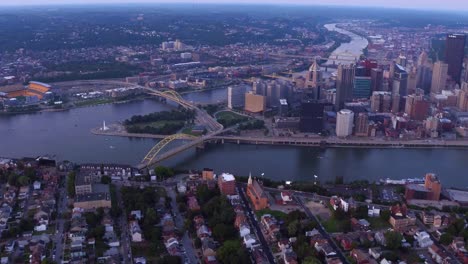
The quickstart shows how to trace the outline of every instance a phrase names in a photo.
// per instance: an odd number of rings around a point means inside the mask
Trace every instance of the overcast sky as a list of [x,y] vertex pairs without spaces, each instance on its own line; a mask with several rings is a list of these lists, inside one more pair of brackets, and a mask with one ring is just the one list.
[[11,0],[0,0],[0,5],[32,5],[55,4],[82,4],[105,3],[214,3],[218,4],[223,3],[235,3],[250,4],[254,3],[275,4],[297,4],[320,5],[332,5],[355,6],[372,6],[385,7],[408,8],[428,9],[449,10],[466,10],[468,13],[468,0],[21,0],[17,1]]

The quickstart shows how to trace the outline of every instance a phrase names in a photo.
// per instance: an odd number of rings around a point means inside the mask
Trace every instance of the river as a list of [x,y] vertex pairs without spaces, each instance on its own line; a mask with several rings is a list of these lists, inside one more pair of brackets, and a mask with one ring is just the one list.
[[[396,179],[422,177],[427,172],[436,172],[445,186],[468,187],[468,178],[466,174],[466,164],[468,164],[468,151],[453,149],[374,149],[352,148],[334,148],[322,149],[307,147],[223,144],[225,145],[211,145],[201,151],[190,149],[162,163],[166,165],[187,169],[201,169],[208,166],[219,172],[229,172],[239,175],[247,175],[250,171],[254,176],[265,172],[265,177],[277,180],[312,180],[314,174],[318,175],[321,182],[332,181],[338,176],[342,176],[347,181],[360,179],[375,180],[386,178]],[[145,114],[157,111],[170,110],[172,106],[149,100],[102,105],[59,112],[49,112],[11,116],[0,116],[0,157],[32,157],[40,155],[51,155],[60,160],[69,160],[77,162],[138,164],[145,155],[157,141],[153,139],[145,139],[99,136],[90,133],[91,129],[101,125],[104,119],[108,124],[125,120],[135,114]],[[227,93],[226,88],[184,95],[185,100],[204,103],[218,102],[226,100]]]
[[365,49],[369,44],[367,39],[360,36],[354,33],[337,27],[336,24],[327,24],[323,26],[330,31],[335,31],[347,35],[351,38],[351,42],[342,44],[336,49],[330,55],[326,64],[330,65],[334,64],[338,65],[339,64],[349,64],[353,62],[358,59],[363,53],[363,49]]

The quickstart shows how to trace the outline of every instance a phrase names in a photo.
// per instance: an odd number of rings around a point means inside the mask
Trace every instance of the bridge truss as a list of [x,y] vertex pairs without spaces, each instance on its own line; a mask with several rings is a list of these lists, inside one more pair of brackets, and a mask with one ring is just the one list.
[[151,164],[165,147],[172,142],[176,140],[185,139],[196,139],[197,137],[192,136],[185,134],[175,134],[166,137],[157,143],[148,153],[144,158],[141,163],[142,164]]

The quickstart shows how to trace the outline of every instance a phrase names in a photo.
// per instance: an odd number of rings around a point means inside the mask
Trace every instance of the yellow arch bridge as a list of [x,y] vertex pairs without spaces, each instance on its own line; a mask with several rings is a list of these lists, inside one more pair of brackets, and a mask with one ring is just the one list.
[[[156,159],[161,152],[167,145],[176,140],[185,139],[193,140],[197,139],[197,137],[188,135],[186,134],[176,134],[166,137],[157,143],[148,153],[144,158],[141,163],[142,166],[147,166],[153,163],[158,159]],[[182,146],[185,150],[185,145]],[[170,153],[169,151],[165,154]]]

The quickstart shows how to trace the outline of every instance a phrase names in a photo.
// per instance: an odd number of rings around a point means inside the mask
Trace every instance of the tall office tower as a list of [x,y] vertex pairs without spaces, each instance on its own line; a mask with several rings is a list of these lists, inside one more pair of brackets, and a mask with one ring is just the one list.
[[257,113],[264,112],[266,108],[266,97],[262,95],[257,95],[252,92],[250,92],[245,94],[245,111],[253,113]]
[[371,77],[361,76],[356,76],[354,79],[353,98],[364,98],[368,99],[371,95],[372,91],[371,90]]
[[407,63],[407,59],[405,55],[404,57],[401,53],[400,56],[396,59],[396,63],[404,67],[406,67]]
[[353,130],[354,122],[354,113],[350,110],[346,109],[342,109],[337,113],[336,130],[336,135],[339,137],[346,137],[352,134]]
[[427,51],[422,51],[420,55],[418,56],[417,65],[418,67],[421,66],[425,65],[427,61],[428,57],[427,53],[425,52]]
[[448,66],[449,65],[441,61],[437,61],[434,65],[432,77],[431,92],[432,93],[436,94],[440,93],[443,89],[445,89],[447,78]]
[[337,111],[341,109],[346,101],[352,98],[352,91],[354,86],[355,68],[356,67],[352,64],[348,65],[339,65],[338,68],[336,84],[336,92],[335,107]]
[[[378,66],[378,65],[377,61],[373,60],[366,59],[359,62],[359,65],[365,68],[366,71],[365,76],[371,76],[371,70],[377,68]],[[358,74],[355,75],[358,76]]]
[[417,78],[417,86],[418,88],[422,88],[424,90],[425,94],[429,94],[430,92],[432,80],[432,64],[430,64],[426,63],[426,64],[419,66],[418,65]]
[[461,89],[458,95],[457,106],[459,109],[459,110],[464,112],[468,111],[468,82],[463,82],[461,88]]
[[245,85],[236,85],[234,86],[229,86],[227,90],[228,94],[228,108],[232,109],[235,108],[243,108],[245,104],[245,94],[247,90],[248,87]]
[[426,119],[429,109],[430,103],[423,99],[425,98],[421,95],[409,95],[406,97],[405,108],[405,113],[409,115],[411,119],[421,121],[425,119]]
[[369,124],[368,115],[365,113],[359,113],[357,116],[356,120],[355,129],[355,135],[358,136],[364,136],[364,137],[369,135]]
[[324,121],[324,111],[325,103],[315,100],[311,101],[305,101],[301,103],[300,119],[299,128],[301,132],[317,133],[321,133],[323,131]]
[[371,71],[371,88],[372,92],[377,91],[382,91],[383,81],[383,71],[382,69],[374,68]]
[[399,94],[396,94],[392,93],[392,112],[394,113],[398,113],[400,110],[401,98]]
[[281,90],[280,84],[274,81],[267,83],[266,101],[267,99],[267,107],[275,107],[279,105],[280,93],[280,88]]
[[397,94],[402,96],[406,96],[407,95],[407,91],[408,73],[407,73],[405,68],[398,64],[395,64],[394,70],[393,83],[393,87],[392,92],[393,94]]
[[257,80],[253,82],[253,92],[258,95],[261,95],[266,96],[267,90],[267,83],[261,80]]
[[366,75],[367,71],[365,67],[360,65],[355,67],[355,76],[362,77],[368,76]]
[[371,97],[371,112],[381,112],[381,108],[382,100],[381,98],[382,96],[380,92],[376,91],[375,93],[374,91]]
[[373,93],[371,97],[371,111],[374,112],[389,112],[391,107],[391,94],[390,92],[378,91],[373,92]]
[[452,80],[459,84],[460,84],[462,68],[463,68],[463,62],[465,54],[464,54],[466,38],[466,34],[448,34],[446,39],[445,56],[445,61],[448,65],[448,74]]
[[417,74],[415,70],[411,70],[408,75],[407,90],[407,94],[410,94],[415,93],[417,86]]
[[306,83],[307,81],[307,87],[312,88],[318,88],[322,86],[322,72],[318,63],[317,60],[314,60],[314,63],[311,65],[307,74]]

